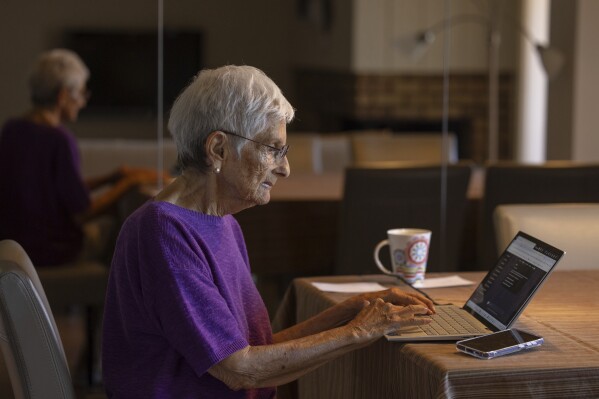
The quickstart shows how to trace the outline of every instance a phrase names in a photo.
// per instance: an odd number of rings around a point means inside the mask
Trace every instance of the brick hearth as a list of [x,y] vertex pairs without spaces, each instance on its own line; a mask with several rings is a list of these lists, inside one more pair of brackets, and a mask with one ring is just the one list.
[[[388,128],[396,131],[421,130],[441,130],[443,87],[442,75],[381,75],[309,70],[299,70],[297,74],[297,97],[294,104],[298,108],[297,121],[294,125],[294,130],[327,132],[368,128]],[[460,156],[484,163],[487,156],[488,112],[488,79],[486,74],[450,74],[449,85],[449,105],[448,109],[450,130],[456,130],[460,144]],[[500,158],[507,159],[511,157],[514,105],[514,80],[512,74],[501,74],[499,84],[499,146]]]

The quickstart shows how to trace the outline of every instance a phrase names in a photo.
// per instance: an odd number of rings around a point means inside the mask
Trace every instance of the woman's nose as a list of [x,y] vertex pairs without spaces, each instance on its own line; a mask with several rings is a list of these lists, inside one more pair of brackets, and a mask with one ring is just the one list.
[[287,178],[290,174],[290,166],[287,157],[285,156],[280,162],[279,160],[279,164],[277,167],[274,171],[275,173],[284,178]]

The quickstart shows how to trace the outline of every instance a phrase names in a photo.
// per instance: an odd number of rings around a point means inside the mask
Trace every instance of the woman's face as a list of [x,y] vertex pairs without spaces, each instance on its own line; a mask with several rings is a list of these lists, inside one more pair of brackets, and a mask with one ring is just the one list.
[[73,89],[64,88],[64,95],[59,103],[61,116],[61,119],[66,122],[75,122],[78,117],[79,111],[86,106],[88,97],[88,92],[84,83],[78,87]]
[[[233,153],[229,162],[223,164],[222,171],[223,177],[227,183],[225,199],[235,203],[231,204],[234,210],[240,207],[244,209],[256,205],[262,205],[270,202],[270,192],[279,178],[286,178],[291,173],[287,157],[277,159],[275,150],[264,145],[280,148],[286,144],[286,126],[283,121],[278,127],[268,132],[252,137],[257,143],[247,140],[241,149],[239,159]],[[237,138],[229,135],[229,140],[245,140],[242,138]],[[234,151],[232,144],[229,150]]]

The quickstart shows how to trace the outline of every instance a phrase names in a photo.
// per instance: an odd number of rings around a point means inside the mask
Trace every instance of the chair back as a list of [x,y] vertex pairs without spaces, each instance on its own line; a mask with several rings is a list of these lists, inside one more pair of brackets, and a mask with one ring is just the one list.
[[[482,270],[487,270],[492,267],[496,260],[499,250],[493,222],[493,213],[498,205],[507,204],[583,203],[599,202],[599,164],[580,164],[554,161],[539,165],[529,165],[510,163],[501,163],[486,167],[484,191],[479,219],[478,238],[477,269]],[[543,233],[538,238],[543,240]]]
[[566,254],[557,266],[559,270],[599,269],[599,263],[596,247],[599,242],[599,203],[574,204],[518,204],[500,205],[495,208],[494,215],[494,223],[498,249],[502,251],[507,247],[518,231],[522,231],[537,237],[541,237],[547,243],[565,251]]
[[445,162],[456,163],[458,159],[457,139],[454,133],[448,133],[446,143],[441,133],[412,133],[370,132],[368,133],[355,133],[351,136],[354,161],[354,166],[360,166],[373,162],[406,161],[421,161],[440,163]]
[[350,166],[352,163],[352,157],[351,142],[348,133],[328,133],[321,135],[320,141],[321,152],[320,157],[320,165],[321,163],[323,173],[343,173],[346,167]]
[[107,175],[123,165],[127,165],[132,167],[151,168],[156,168],[160,148],[162,151],[163,169],[167,172],[174,172],[177,161],[177,156],[176,145],[172,139],[163,139],[161,148],[155,139],[102,139],[84,138],[78,140],[78,144],[81,154],[81,171],[84,178]]
[[67,363],[59,333],[51,310],[36,272],[28,256],[19,244],[11,240],[2,240],[0,244],[0,345],[8,370],[15,398],[74,398],[75,396]]
[[287,156],[292,173],[307,174],[322,173],[320,136],[316,133],[302,132],[287,133],[287,139],[286,144],[290,145],[290,150]]
[[438,165],[386,168],[350,168],[346,170],[344,192],[341,208],[335,270],[337,274],[361,274],[378,273],[373,257],[373,251],[376,244],[387,237],[386,231],[393,228],[422,228],[432,230],[432,235],[427,266],[427,271],[456,271],[461,253],[461,240],[463,231],[467,189],[471,172],[471,166],[467,164],[443,166]]

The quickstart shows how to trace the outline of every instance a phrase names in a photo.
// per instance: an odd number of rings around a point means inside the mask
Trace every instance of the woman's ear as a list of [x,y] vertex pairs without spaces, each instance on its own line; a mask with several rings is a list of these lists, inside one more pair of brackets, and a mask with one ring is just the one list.
[[209,163],[213,166],[220,168],[222,164],[228,155],[228,149],[226,136],[223,132],[219,131],[214,131],[209,134],[206,143],[206,153]]

